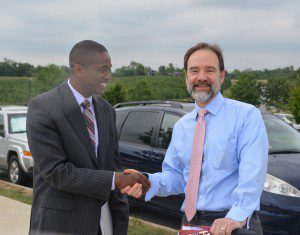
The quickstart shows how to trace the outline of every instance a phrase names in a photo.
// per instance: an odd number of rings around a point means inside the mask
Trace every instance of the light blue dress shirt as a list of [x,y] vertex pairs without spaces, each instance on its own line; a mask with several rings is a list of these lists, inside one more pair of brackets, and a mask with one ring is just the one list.
[[[220,93],[204,107],[209,113],[205,115],[206,127],[206,132],[204,146],[204,152],[198,193],[197,210],[204,211],[220,211],[229,210],[226,217],[237,221],[241,221],[251,217],[254,210],[259,210],[260,198],[265,180],[267,168],[268,154],[268,140],[265,126],[260,111],[252,105],[225,98]],[[193,136],[198,117],[199,106],[195,103],[195,109],[184,116],[175,124],[171,142],[165,156],[162,166],[162,172],[149,175],[151,186],[145,197],[146,202],[154,196],[165,196],[176,194],[185,193],[187,183],[190,169],[190,163],[193,144]],[[184,212],[184,202],[181,209]]]

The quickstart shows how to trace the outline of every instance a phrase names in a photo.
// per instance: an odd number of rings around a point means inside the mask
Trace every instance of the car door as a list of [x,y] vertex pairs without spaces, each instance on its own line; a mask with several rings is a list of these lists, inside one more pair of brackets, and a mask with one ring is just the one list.
[[[158,171],[160,172],[161,170],[161,166],[165,156],[166,151],[170,143],[174,126],[181,116],[181,115],[169,112],[165,112],[162,117],[159,127],[159,129],[157,137],[155,141],[154,150],[154,154],[156,157],[157,162],[160,166]],[[171,211],[176,214],[179,213],[184,197],[184,193],[180,195],[174,195],[166,197],[154,197],[151,201],[152,204],[157,207],[162,208],[167,211]]]
[[145,111],[139,110],[132,110],[128,112],[128,113],[123,124],[120,128],[119,146],[120,156],[124,168],[131,168],[146,172],[152,171],[151,169],[153,164],[152,163],[153,147],[152,147],[154,139],[153,140],[154,132],[157,128],[158,123],[161,113],[157,110],[149,110]]

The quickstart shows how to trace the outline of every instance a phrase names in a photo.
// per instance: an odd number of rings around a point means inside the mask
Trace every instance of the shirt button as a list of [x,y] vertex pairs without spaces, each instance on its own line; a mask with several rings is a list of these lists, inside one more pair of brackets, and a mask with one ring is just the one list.
[[203,198],[201,194],[200,196],[201,200]]

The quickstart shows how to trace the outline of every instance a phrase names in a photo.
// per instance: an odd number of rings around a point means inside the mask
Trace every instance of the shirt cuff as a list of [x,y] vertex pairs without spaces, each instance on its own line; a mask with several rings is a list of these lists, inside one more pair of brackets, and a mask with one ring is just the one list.
[[241,222],[245,220],[247,218],[249,218],[248,220],[249,220],[251,216],[253,212],[252,210],[248,210],[240,208],[240,207],[235,206],[231,208],[225,217],[228,218],[232,219],[233,220]]
[[146,202],[151,200],[157,193],[159,190],[159,179],[157,175],[153,174],[148,174],[148,178],[150,182],[151,185],[145,196],[145,200]]
[[114,172],[112,181],[112,185],[111,190],[114,190],[115,188],[115,172]]

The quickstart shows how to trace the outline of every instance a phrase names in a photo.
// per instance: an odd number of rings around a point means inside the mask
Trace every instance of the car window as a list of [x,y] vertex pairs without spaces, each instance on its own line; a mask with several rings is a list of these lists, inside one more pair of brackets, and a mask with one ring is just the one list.
[[158,120],[159,114],[159,112],[139,111],[133,111],[128,114],[128,115],[121,131],[120,140],[123,141],[129,142],[146,145],[151,145],[151,141],[153,133],[154,130]]
[[169,113],[165,113],[160,127],[158,140],[157,142],[157,146],[158,148],[167,149],[170,143],[172,135],[174,124],[178,121],[180,117]]
[[10,114],[9,116],[8,114],[9,128],[9,133],[22,133],[26,132],[26,122],[27,114]]
[[300,133],[286,123],[272,115],[268,114],[264,114],[263,117],[266,127],[268,135],[270,153],[274,152],[278,152],[291,151],[300,152]]
[[127,111],[117,111],[116,114],[116,125],[118,128],[120,124],[124,118],[127,113]]
[[0,114],[0,136],[4,137],[4,119],[3,115]]

